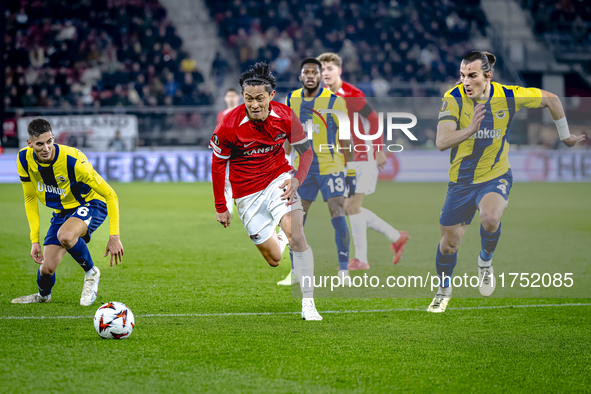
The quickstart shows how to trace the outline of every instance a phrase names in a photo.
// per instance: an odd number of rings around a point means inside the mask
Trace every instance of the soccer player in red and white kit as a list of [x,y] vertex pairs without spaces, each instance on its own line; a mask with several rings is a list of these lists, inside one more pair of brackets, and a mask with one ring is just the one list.
[[[280,226],[286,236],[293,254],[294,268],[300,282],[302,294],[302,318],[306,320],[322,320],[316,309],[313,298],[313,274],[314,268],[313,253],[306,240],[303,230],[303,210],[297,190],[307,175],[313,156],[307,137],[298,118],[294,115],[289,107],[277,102],[271,102],[275,94],[276,78],[271,74],[267,63],[261,62],[256,64],[239,77],[244,103],[228,113],[213,134],[209,144],[213,150],[212,165],[212,178],[217,221],[225,227],[230,226],[230,216],[224,195],[225,165],[230,162],[230,180],[239,216],[247,233],[267,262],[273,267],[278,266],[282,258],[282,250],[276,234],[276,225]],[[287,139],[300,156],[300,163],[296,176],[290,177],[291,167],[286,160],[283,145]]]
[[[239,105],[240,100],[240,96],[234,88],[230,88],[226,90],[224,98],[227,108],[223,110],[218,113],[217,118],[216,126],[219,126],[222,122],[225,115],[233,109]],[[233,202],[231,185],[229,179],[229,164],[226,168],[225,185],[225,196],[228,210],[232,215],[233,211]]]
[[[350,260],[348,268],[350,271],[357,270],[366,270],[370,268],[367,255],[367,231],[368,227],[385,235],[391,243],[390,249],[394,251],[393,263],[396,264],[402,256],[405,245],[409,237],[407,232],[397,230],[366,208],[361,208],[364,196],[374,193],[377,182],[378,174],[385,166],[386,160],[383,149],[374,149],[379,144],[383,144],[383,140],[375,140],[372,145],[361,139],[351,130],[353,141],[352,145],[355,150],[355,162],[346,164],[348,168],[354,168],[356,172],[356,190],[354,196],[346,199],[345,204],[345,210],[348,215],[355,249],[355,258]],[[345,98],[351,127],[353,127],[355,112],[364,117],[359,120],[359,133],[367,135],[378,130],[379,124],[378,115],[369,105],[362,91],[341,79],[342,67],[342,60],[338,54],[328,52],[316,57],[322,64],[322,78],[328,89],[338,96]]]

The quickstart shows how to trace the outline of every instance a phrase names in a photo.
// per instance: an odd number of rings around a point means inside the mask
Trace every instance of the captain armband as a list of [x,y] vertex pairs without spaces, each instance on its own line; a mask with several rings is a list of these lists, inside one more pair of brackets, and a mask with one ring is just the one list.
[[293,147],[300,156],[310,148],[309,140],[307,139],[306,139],[301,142],[291,146],[293,146]]

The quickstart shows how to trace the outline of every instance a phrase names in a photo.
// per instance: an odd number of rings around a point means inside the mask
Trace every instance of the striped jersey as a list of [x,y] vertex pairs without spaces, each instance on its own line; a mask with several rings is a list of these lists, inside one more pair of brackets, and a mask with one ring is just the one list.
[[457,130],[465,128],[471,124],[475,106],[479,103],[485,104],[486,113],[478,131],[450,150],[450,182],[457,183],[479,184],[494,179],[506,173],[511,168],[508,160],[510,128],[511,122],[516,112],[522,108],[537,108],[541,105],[542,95],[541,89],[502,85],[491,81],[490,96],[486,101],[479,101],[468,98],[464,88],[461,83],[446,92],[443,98],[439,113],[439,122],[456,122]]
[[[340,150],[341,147],[339,139],[339,125],[337,116],[333,114],[321,114],[318,110],[327,109],[333,109],[341,111],[347,114],[347,107],[345,101],[331,92],[323,87],[315,97],[303,97],[303,88],[294,91],[287,96],[286,103],[294,112],[298,117],[306,132],[312,127],[312,136],[311,147],[313,151],[313,160],[309,170],[309,174],[327,175],[332,173],[344,171],[345,159],[344,155]],[[299,162],[298,157],[294,165],[297,169]]]
[[75,208],[80,206],[92,200],[99,200],[105,202],[105,198],[93,189],[100,189],[100,185],[106,181],[96,172],[84,154],[78,149],[63,145],[54,144],[55,153],[53,162],[47,164],[38,162],[32,148],[25,148],[19,151],[17,159],[17,166],[19,175],[22,182],[32,182],[35,188],[37,198],[45,205],[58,211]]

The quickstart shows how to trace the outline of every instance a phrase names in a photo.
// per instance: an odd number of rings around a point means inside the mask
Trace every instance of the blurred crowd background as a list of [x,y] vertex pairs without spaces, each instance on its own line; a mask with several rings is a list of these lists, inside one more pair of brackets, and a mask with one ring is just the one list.
[[[259,60],[270,62],[278,81],[279,100],[288,92],[301,86],[297,78],[301,60],[327,51],[336,52],[343,58],[343,79],[356,85],[369,97],[439,97],[458,80],[458,65],[466,53],[485,42],[499,59],[495,80],[542,87],[544,73],[526,66],[515,69],[512,48],[507,48],[505,30],[492,20],[491,0],[403,0],[381,1],[357,0],[199,0],[208,13],[199,17],[211,20],[220,46],[213,48],[213,60],[204,66],[197,53],[192,53],[170,14],[183,2],[150,0],[4,0],[4,119],[28,115],[114,113],[135,114],[138,118],[139,137],[136,146],[190,145],[203,147],[214,129],[217,112],[225,108],[224,95],[227,88],[237,88],[237,75]],[[513,1],[532,23],[522,27],[532,33],[540,46],[551,48],[556,62],[571,67],[562,71],[565,94],[591,96],[591,2],[580,0],[501,0],[505,3]],[[433,148],[435,121],[432,125],[425,125],[418,147]],[[518,143],[551,143],[528,132],[517,138]],[[15,146],[16,133],[5,128],[2,140],[4,146]]]

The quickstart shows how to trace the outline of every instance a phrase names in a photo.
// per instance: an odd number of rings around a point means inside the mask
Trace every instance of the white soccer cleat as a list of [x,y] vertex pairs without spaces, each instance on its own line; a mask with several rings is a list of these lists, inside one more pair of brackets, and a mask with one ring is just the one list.
[[85,273],[85,278],[82,292],[80,301],[80,305],[85,306],[89,306],[93,304],[97,297],[99,281],[100,281],[100,270],[95,265],[89,272]]
[[[479,285],[479,290],[482,296],[487,297],[491,296],[495,290],[496,284],[496,280],[494,275],[494,271],[492,265],[492,259],[486,262],[482,260],[480,256],[478,256],[478,263]],[[480,266],[486,264],[491,264],[486,267]]]
[[11,302],[14,303],[28,304],[29,303],[47,303],[51,302],[51,293],[47,296],[42,296],[38,293],[34,294],[20,297],[12,300]]
[[451,288],[442,288],[440,287],[437,292],[434,298],[426,311],[433,313],[442,313],[444,312],[452,297],[451,294]]
[[297,284],[300,282],[299,281],[296,274],[290,272],[285,279],[281,280],[282,281],[277,282],[277,285],[282,286],[290,286],[293,284]]
[[311,321],[321,321],[323,318],[319,314],[316,309],[313,298],[302,298],[302,311],[301,315],[304,320]]

